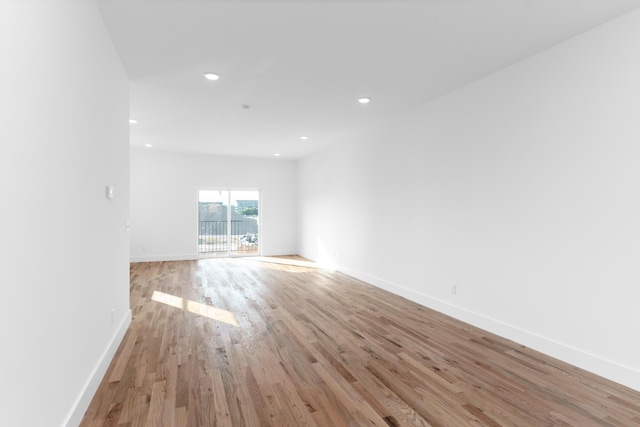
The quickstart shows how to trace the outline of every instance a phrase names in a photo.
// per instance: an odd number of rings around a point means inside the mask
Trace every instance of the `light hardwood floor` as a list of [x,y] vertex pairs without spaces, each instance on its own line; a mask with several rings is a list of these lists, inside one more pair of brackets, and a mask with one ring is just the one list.
[[640,426],[640,393],[624,387],[341,274],[319,269],[297,257],[261,259],[218,259],[177,262],[139,263],[131,265],[131,305],[134,319],[83,420],[82,426],[372,426]]

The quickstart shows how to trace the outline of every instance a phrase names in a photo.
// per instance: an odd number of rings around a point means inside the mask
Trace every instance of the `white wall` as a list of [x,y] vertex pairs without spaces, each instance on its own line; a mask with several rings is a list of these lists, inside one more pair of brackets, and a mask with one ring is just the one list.
[[[0,191],[2,206],[0,216],[1,301],[0,322],[2,341],[0,395],[0,424],[10,426],[54,426],[78,424],[130,320],[128,285],[128,236],[125,229],[129,206],[128,147],[128,81],[93,2],[47,1],[0,1],[0,139],[2,146],[0,157]],[[115,199],[107,200],[104,190],[107,185],[115,186]]]
[[296,253],[297,235],[296,208],[297,198],[296,165],[293,161],[281,159],[257,159],[167,152],[152,150],[131,149],[131,262],[188,259],[197,259],[197,211],[198,189],[218,189],[261,190],[261,221],[260,240],[263,255],[279,255]]
[[[640,390],[640,235],[640,57],[636,46],[640,36],[640,12],[635,12],[461,89],[379,127],[375,131],[299,162],[300,250],[305,257],[336,263],[342,271]],[[452,283],[457,283],[457,295],[450,294]]]

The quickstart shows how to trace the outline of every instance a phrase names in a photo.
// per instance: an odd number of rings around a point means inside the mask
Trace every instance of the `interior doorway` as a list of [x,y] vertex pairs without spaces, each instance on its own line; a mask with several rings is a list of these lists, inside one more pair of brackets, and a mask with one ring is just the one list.
[[199,190],[198,201],[198,252],[202,255],[231,256],[255,256],[260,255],[260,243],[259,236],[260,190]]

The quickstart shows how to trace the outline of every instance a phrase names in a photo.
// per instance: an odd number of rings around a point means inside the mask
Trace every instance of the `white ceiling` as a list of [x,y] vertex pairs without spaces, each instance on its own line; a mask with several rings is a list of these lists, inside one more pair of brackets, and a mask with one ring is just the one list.
[[[151,149],[259,157],[299,158],[365,131],[386,119],[422,104],[640,6],[640,0],[346,0],[262,0],[258,1],[180,0],[97,0],[107,28],[129,76],[131,117],[140,121],[131,127],[131,146],[154,145]],[[203,72],[218,72],[220,79],[214,82],[204,79]],[[371,97],[371,103],[363,106],[356,101],[361,96]]]

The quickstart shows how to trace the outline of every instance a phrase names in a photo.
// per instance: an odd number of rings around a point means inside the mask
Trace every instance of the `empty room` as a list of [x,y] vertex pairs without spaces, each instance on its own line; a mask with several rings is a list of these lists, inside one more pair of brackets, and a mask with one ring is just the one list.
[[640,54],[640,0],[8,0],[0,2],[1,217],[3,378],[0,382],[2,425],[13,426],[525,426],[640,426]]

